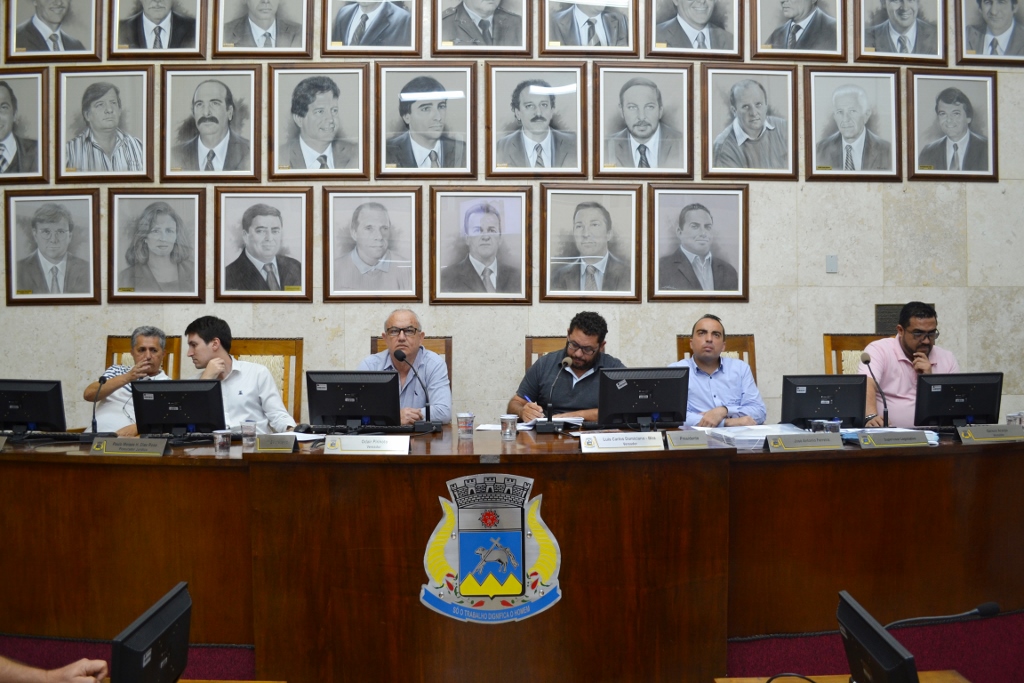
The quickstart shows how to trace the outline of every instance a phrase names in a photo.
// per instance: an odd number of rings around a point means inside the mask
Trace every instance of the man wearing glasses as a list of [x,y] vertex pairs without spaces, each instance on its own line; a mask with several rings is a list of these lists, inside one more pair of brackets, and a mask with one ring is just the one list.
[[[430,404],[430,419],[446,423],[451,421],[452,395],[445,361],[443,357],[421,346],[425,334],[415,313],[407,309],[398,309],[391,313],[385,324],[383,337],[388,349],[366,357],[358,366],[359,371],[372,371],[393,370],[398,372],[400,384],[400,403],[402,424],[407,426],[426,419],[425,411],[426,399],[423,388],[412,373],[409,367],[414,366],[419,377],[429,390]],[[394,358],[397,350],[403,351],[406,357],[404,362]]]
[[117,364],[108,367],[102,376],[106,380],[102,385],[98,380],[89,384],[83,393],[83,399],[90,404],[97,402],[96,413],[96,427],[98,432],[115,432],[121,437],[138,435],[131,389],[131,384],[136,381],[171,379],[162,369],[166,343],[166,335],[161,329],[151,326],[140,326],[133,331],[131,337],[131,354],[135,364],[130,366]]
[[[916,401],[917,377],[922,374],[951,374],[960,372],[959,364],[951,352],[936,346],[935,342],[939,335],[936,311],[931,305],[912,300],[901,309],[895,337],[873,341],[864,350],[870,357],[870,367],[887,399],[890,427],[913,427]],[[883,403],[875,388],[875,382],[869,379],[867,385],[866,414],[876,415],[865,423],[866,427],[883,427]],[[860,362],[858,374],[869,375],[868,365]]]
[[71,214],[64,205],[48,202],[39,207],[31,217],[31,235],[36,247],[31,254],[17,263],[17,290],[21,293],[41,295],[78,294],[90,292],[91,274],[89,262],[69,252],[75,226]]
[[[604,353],[607,324],[603,317],[594,312],[583,311],[577,314],[570,322],[565,349],[546,354],[537,360],[527,371],[516,393],[509,402],[507,409],[510,414],[516,414],[525,423],[545,416],[545,408],[550,404],[553,417],[575,417],[596,422],[598,411],[598,371],[602,368],[624,368],[624,364],[618,359]],[[563,361],[568,357],[572,362],[563,367]],[[569,373],[564,378],[560,373]]]

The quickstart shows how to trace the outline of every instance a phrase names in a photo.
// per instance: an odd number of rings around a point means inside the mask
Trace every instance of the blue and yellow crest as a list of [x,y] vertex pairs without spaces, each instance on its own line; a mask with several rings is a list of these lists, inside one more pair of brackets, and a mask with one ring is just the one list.
[[560,550],[556,540],[540,516],[541,496],[529,499],[534,479],[500,474],[486,474],[447,481],[452,499],[439,498],[444,515],[432,534],[423,558],[429,583],[421,587],[420,599],[424,605],[442,614],[459,620],[483,623],[501,623],[525,619],[550,607],[561,598],[558,582]]

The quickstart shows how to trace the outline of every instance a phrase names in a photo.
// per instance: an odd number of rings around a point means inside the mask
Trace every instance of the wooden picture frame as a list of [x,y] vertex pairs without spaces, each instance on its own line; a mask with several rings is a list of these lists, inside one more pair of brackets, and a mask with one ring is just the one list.
[[4,185],[20,183],[46,183],[49,179],[49,144],[50,140],[49,109],[50,97],[48,83],[49,68],[26,68],[0,69],[0,143],[13,134],[12,149],[4,149],[1,176]]
[[881,61],[914,64],[932,63],[946,65],[946,14],[945,3],[940,0],[851,0],[854,10],[854,51],[855,61]]
[[755,59],[773,59],[811,61],[846,61],[846,0],[790,0],[784,5],[778,0],[752,0],[751,35],[751,57]]
[[108,27],[108,59],[137,59],[158,58],[162,61],[180,59],[206,59],[207,0],[176,0],[159,3],[144,2],[140,0],[109,0],[111,20]]
[[700,58],[722,60],[743,58],[744,32],[744,3],[739,0],[712,0],[702,3],[695,3],[684,0],[647,0],[646,53],[648,57],[665,57]]
[[[11,64],[19,62],[47,62],[51,63],[99,61],[101,40],[100,19],[104,16],[102,0],[78,0],[71,12],[71,2],[55,5],[47,5],[41,16],[37,17],[34,0],[9,0],[4,4],[6,15],[6,63]],[[48,35],[56,33],[59,49],[55,50]]]
[[529,56],[531,50],[532,2],[525,0],[432,0],[434,22],[433,23],[432,54],[436,56],[453,55],[473,56],[482,54],[490,56]]
[[[262,3],[258,0],[210,0],[215,3],[214,24],[214,57],[224,58],[255,57],[262,60],[281,58],[312,58],[313,0],[293,0],[274,4]],[[269,15],[269,9],[274,9],[274,16]]]
[[[540,37],[539,54],[547,56],[562,54],[579,55],[614,55],[629,56],[638,54],[639,0],[615,0],[599,5],[583,1],[563,0],[539,0],[540,22]],[[584,28],[592,20],[592,25]]]
[[396,57],[417,56],[421,55],[421,38],[424,7],[419,4],[430,0],[406,0],[402,1],[386,0],[376,10],[374,16],[367,15],[368,19],[361,39],[357,39],[361,19],[360,4],[353,0],[322,0],[322,56],[377,56]]
[[[957,63],[963,65],[975,64],[997,66],[1014,66],[1024,62],[1024,7],[1010,0],[955,0],[956,18]],[[996,37],[998,31],[997,47],[999,54],[991,54],[991,40]]]

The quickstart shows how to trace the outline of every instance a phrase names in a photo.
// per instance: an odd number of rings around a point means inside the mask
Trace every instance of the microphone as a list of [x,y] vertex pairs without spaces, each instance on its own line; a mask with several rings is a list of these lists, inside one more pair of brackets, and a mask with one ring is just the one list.
[[566,355],[560,362],[560,366],[557,371],[549,388],[548,399],[545,408],[545,415],[548,421],[544,423],[536,423],[535,428],[536,433],[555,433],[560,431],[560,425],[556,425],[553,419],[553,391],[556,384],[563,371],[566,367],[570,366],[573,360],[571,356]]
[[407,359],[405,352],[400,349],[396,349],[393,354],[398,361],[406,363],[412,371],[415,377],[423,390],[425,399],[425,420],[417,420],[414,424],[414,431],[418,433],[442,432],[442,424],[438,421],[432,421],[430,418],[430,404],[429,393],[425,384],[416,371],[413,365]]
[[92,431],[94,435],[98,433],[96,414],[97,407],[101,388],[107,381],[107,377],[101,375],[98,381],[99,385],[93,400],[92,413],[92,422],[91,420]]
[[873,371],[870,365],[871,359],[870,355],[866,352],[862,352],[860,359],[868,368],[872,378],[876,385],[876,389],[882,399],[883,405],[883,427],[887,428],[889,427],[887,401],[886,397],[873,373]]
[[914,625],[936,622],[968,619],[973,617],[986,618],[999,614],[1000,608],[998,604],[994,602],[986,602],[971,610],[958,614],[953,615],[911,618],[894,621],[884,627],[887,630],[897,626],[901,627],[913,624]]

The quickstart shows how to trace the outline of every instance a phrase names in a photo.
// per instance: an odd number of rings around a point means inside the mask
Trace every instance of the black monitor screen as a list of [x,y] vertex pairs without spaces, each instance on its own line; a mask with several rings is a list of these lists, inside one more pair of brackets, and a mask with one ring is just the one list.
[[[397,371],[307,371],[306,376],[310,423],[314,425],[356,427],[370,425],[378,426],[401,425],[401,416],[399,398],[399,379]],[[417,381],[410,375],[407,381]]]
[[192,600],[187,589],[187,582],[181,582],[116,637],[112,642],[111,683],[173,683],[179,680],[187,665]]
[[1003,373],[963,373],[959,374],[942,374],[920,375],[918,378],[914,425],[923,427],[934,426],[961,426],[973,424],[995,424],[999,422],[999,414]]
[[896,639],[855,600],[845,591],[841,591],[837,615],[839,628],[851,674],[851,680],[857,683],[915,683],[919,681],[914,658]]
[[673,367],[600,369],[599,381],[598,422],[602,425],[646,426],[647,422],[662,424],[666,426],[685,423],[686,417],[689,367]]
[[5,379],[0,381],[0,429],[21,433],[27,431],[39,431],[62,432],[66,430],[65,415],[60,381],[52,380],[31,380]]
[[843,428],[859,428],[864,426],[867,379],[867,375],[788,375],[783,377],[781,422],[793,424],[800,428],[807,429],[811,420],[841,418]]
[[169,434],[182,435],[195,432],[206,433],[225,428],[225,417],[220,382],[216,380],[169,380],[149,382],[132,382],[132,395],[139,434]]

